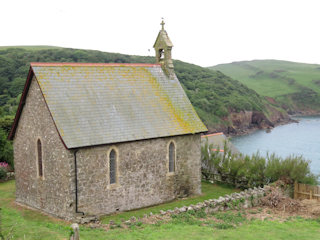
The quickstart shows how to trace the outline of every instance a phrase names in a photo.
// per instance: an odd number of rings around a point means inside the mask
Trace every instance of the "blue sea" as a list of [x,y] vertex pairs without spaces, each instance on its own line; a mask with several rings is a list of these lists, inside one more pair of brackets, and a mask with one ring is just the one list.
[[276,127],[272,131],[268,133],[264,130],[259,130],[248,135],[233,137],[231,141],[239,151],[245,154],[250,154],[250,155],[259,151],[261,155],[265,155],[268,153],[275,153],[279,156],[285,157],[293,154],[296,155],[301,155],[306,159],[311,160],[311,171],[316,174],[320,174],[320,116],[311,116],[309,117],[293,117],[300,122],[298,123],[292,123]]

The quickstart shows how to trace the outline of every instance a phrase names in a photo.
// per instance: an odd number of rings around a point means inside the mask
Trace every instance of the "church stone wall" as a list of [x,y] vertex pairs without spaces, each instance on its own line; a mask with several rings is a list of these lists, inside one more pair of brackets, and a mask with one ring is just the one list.
[[[34,208],[40,209],[53,215],[65,218],[71,218],[74,212],[74,183],[73,154],[65,148],[61,141],[52,119],[46,105],[37,81],[33,78],[20,119],[15,135],[13,147],[14,147],[15,174],[16,182],[16,201]],[[41,139],[43,156],[43,178],[38,176],[37,152],[37,139]]]
[[[77,152],[78,167],[79,205],[79,210],[89,215],[100,215],[107,214],[118,211],[122,211],[145,207],[169,201],[181,196],[201,193],[200,151],[200,134],[188,135],[139,141],[81,149]],[[112,185],[108,184],[109,180],[108,165],[108,155],[112,148],[116,150],[118,158],[117,168],[118,179],[117,183]],[[174,141],[176,148],[176,169],[175,173],[168,173],[168,148],[170,141]]]

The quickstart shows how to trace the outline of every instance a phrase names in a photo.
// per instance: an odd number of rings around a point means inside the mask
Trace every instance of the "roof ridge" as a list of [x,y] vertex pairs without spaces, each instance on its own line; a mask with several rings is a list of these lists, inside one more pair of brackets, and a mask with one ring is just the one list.
[[140,63],[85,63],[67,62],[32,62],[29,64],[33,67],[40,66],[81,66],[117,66],[119,67],[124,66],[149,67],[157,67],[161,65],[159,64]]

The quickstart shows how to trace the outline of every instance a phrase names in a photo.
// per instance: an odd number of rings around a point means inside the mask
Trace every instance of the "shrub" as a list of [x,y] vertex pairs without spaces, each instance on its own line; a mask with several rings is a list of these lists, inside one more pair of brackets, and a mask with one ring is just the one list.
[[0,162],[0,180],[5,180],[7,177],[7,172],[9,171],[9,167],[8,163],[4,162]]
[[12,143],[7,140],[7,135],[4,130],[0,128],[0,162],[5,162],[9,164],[12,168],[14,168],[13,157],[13,152]]
[[310,161],[305,159],[301,156],[296,156],[292,155],[284,159],[279,157],[274,154],[267,155],[267,163],[266,174],[267,182],[273,182],[281,178],[285,177],[298,182],[315,185],[318,183],[317,180],[318,176],[311,173],[310,168]]
[[7,171],[3,168],[0,167],[0,180],[5,180],[7,177]]
[[269,154],[265,157],[261,156],[258,152],[252,155],[232,154],[228,147],[227,143],[224,144],[224,151],[222,154],[218,148],[215,152],[213,149],[213,145],[206,142],[202,148],[202,172],[208,179],[210,174],[220,175],[222,181],[225,182],[234,184],[244,188],[260,186],[274,182],[280,179],[284,178],[303,183],[315,185],[318,183],[318,176],[310,172],[310,161],[306,160],[301,156],[296,156],[292,155],[285,158],[281,158],[275,154]]

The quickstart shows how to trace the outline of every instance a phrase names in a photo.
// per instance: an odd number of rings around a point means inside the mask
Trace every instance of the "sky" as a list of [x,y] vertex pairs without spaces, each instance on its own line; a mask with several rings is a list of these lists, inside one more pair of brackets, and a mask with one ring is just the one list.
[[0,0],[0,46],[31,45],[48,45],[73,48],[88,49],[136,55],[145,55],[154,56],[153,44],[161,27],[160,22],[164,18],[166,30],[174,46],[172,52],[172,58],[206,67],[229,62],[259,59],[273,59],[320,64],[320,0],[174,0],[73,0]]

